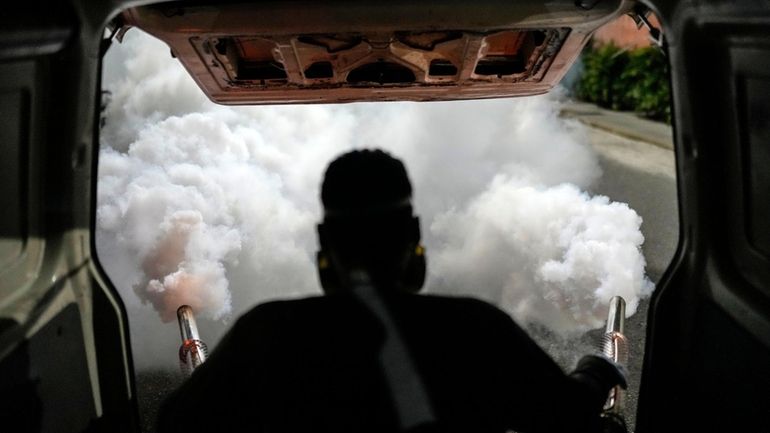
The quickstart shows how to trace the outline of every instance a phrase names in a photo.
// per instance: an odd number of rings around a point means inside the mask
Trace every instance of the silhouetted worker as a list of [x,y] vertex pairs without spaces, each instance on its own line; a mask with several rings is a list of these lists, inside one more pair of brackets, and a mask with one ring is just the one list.
[[410,183],[403,164],[380,150],[347,152],[329,165],[322,185],[323,221],[318,227],[319,242],[318,269],[325,296],[261,304],[240,318],[209,358],[164,404],[158,421],[161,432],[392,432],[423,431],[482,432],[589,431],[597,429],[600,411],[610,387],[624,380],[615,367],[598,357],[585,357],[577,371],[568,376],[503,312],[482,301],[466,298],[417,295],[425,276],[425,256],[420,241],[419,221],[412,212]]

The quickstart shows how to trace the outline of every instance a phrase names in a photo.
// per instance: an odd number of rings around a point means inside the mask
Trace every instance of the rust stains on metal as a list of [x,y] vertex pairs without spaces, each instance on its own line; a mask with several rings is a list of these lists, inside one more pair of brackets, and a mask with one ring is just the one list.
[[[165,6],[130,8],[122,15],[127,24],[141,28],[165,41],[204,92],[215,102],[225,104],[258,104],[347,102],[369,100],[436,100],[469,99],[540,94],[547,91],[558,82],[576,57],[593,29],[618,11],[613,9],[581,15],[582,21],[563,12],[550,19],[537,19],[518,10],[503,18],[476,9],[454,22],[436,17],[424,21],[421,27],[410,26],[407,17],[422,12],[415,9],[393,10],[380,21],[364,22],[348,9],[314,9],[310,5],[294,10],[294,21],[277,5],[273,8],[228,5],[187,7],[169,15]],[[281,27],[263,17],[268,13],[285,25]]]

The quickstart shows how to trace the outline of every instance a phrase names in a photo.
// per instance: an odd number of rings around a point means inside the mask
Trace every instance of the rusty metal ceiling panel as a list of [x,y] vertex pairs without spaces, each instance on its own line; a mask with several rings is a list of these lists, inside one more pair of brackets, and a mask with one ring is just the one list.
[[413,5],[397,2],[385,6],[348,2],[305,3],[301,2],[214,5],[173,3],[127,9],[122,15],[123,25],[139,27],[164,41],[206,94],[215,102],[225,104],[265,104],[370,101],[375,100],[447,100],[529,95],[546,92],[558,82],[577,56],[593,30],[605,22],[624,12],[627,5],[624,1],[603,1],[591,10],[585,10],[570,1],[544,3],[531,1],[499,2],[487,0],[471,6],[450,2]]

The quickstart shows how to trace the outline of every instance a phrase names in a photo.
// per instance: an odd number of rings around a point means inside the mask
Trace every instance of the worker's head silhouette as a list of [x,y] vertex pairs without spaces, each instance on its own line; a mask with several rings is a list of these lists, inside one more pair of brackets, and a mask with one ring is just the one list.
[[380,150],[357,150],[342,155],[332,162],[327,169],[322,186],[321,197],[324,208],[324,220],[318,227],[320,250],[318,254],[318,268],[322,286],[328,294],[348,290],[352,287],[351,276],[364,272],[376,287],[413,292],[421,289],[425,276],[425,263],[424,250],[420,243],[419,219],[412,214],[411,194],[412,190],[404,165],[399,160]]

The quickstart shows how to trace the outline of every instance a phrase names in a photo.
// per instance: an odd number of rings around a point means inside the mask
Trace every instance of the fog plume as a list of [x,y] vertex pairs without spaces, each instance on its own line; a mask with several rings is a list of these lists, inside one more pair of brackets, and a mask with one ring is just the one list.
[[640,260],[638,248],[644,240],[638,229],[642,219],[625,204],[611,202],[604,196],[590,197],[568,183],[549,188],[524,183],[519,179],[501,175],[495,178],[487,189],[461,210],[450,211],[437,217],[431,228],[445,242],[439,249],[432,264],[443,272],[436,275],[437,283],[454,292],[459,288],[479,294],[500,305],[520,321],[527,323],[537,322],[560,334],[583,331],[601,326],[607,317],[596,312],[604,312],[612,296],[619,295],[628,300],[628,308],[635,312],[640,294],[647,294],[652,288],[644,278],[644,261]]
[[438,103],[369,103],[323,106],[224,107],[210,103],[164,45],[134,29],[105,58],[105,88],[112,93],[101,136],[97,213],[97,245],[100,258],[128,307],[137,368],[173,365],[178,330],[170,322],[178,305],[189,303],[202,320],[202,332],[212,347],[231,320],[256,304],[271,299],[320,294],[314,266],[316,223],[320,220],[319,187],[325,166],[336,156],[354,148],[381,147],[404,161],[414,184],[416,212],[420,215],[429,268],[426,292],[481,297],[503,308],[522,324],[536,324],[566,337],[602,325],[608,299],[617,294],[625,297],[632,315],[640,298],[650,293],[653,285],[645,278],[640,217],[627,205],[581,192],[602,175],[581,124],[558,117],[561,93],[519,99]]

